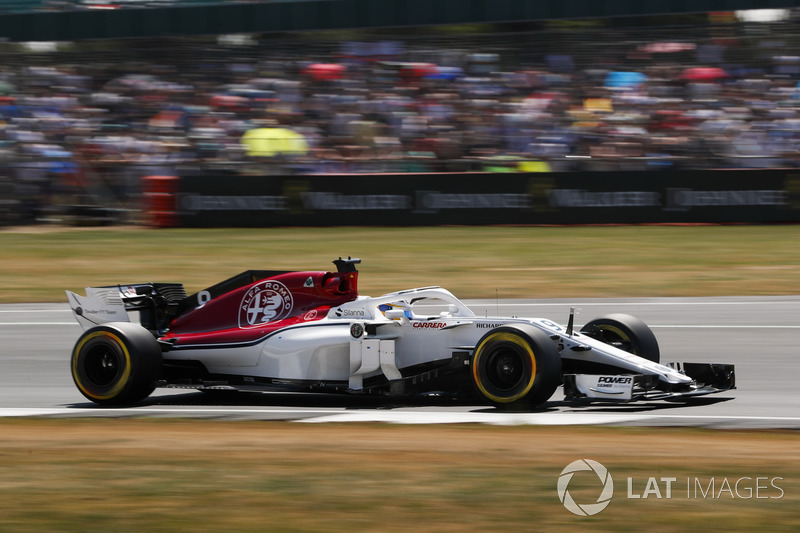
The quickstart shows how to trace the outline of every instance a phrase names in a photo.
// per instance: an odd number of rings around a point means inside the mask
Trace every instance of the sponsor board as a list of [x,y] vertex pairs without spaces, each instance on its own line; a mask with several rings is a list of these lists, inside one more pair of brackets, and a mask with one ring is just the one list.
[[726,170],[721,181],[722,171],[656,172],[652,171],[606,172],[599,182],[595,172],[543,173],[488,176],[480,173],[450,174],[405,174],[401,180],[391,180],[392,187],[373,175],[347,175],[345,180],[331,176],[272,176],[261,181],[252,177],[203,175],[180,179],[178,206],[181,223],[188,226],[249,226],[300,225],[304,226],[345,225],[517,224],[652,223],[795,222],[800,210],[800,180],[794,170],[764,169],[755,181],[751,170]]

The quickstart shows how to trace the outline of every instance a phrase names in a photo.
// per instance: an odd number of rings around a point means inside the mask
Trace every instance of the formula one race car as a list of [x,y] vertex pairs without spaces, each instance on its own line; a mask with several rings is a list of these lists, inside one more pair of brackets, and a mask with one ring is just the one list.
[[654,334],[643,322],[629,315],[614,314],[592,320],[575,332],[572,311],[566,327],[542,318],[478,317],[446,289],[429,286],[370,298],[357,293],[358,259],[337,259],[337,272],[297,272],[247,271],[188,297],[181,283],[149,283],[87,288],[85,297],[66,291],[77,322],[85,329],[72,351],[71,369],[74,382],[85,398],[102,405],[128,405],[146,398],[157,387],[211,390],[353,392],[400,396],[431,393],[474,394],[493,405],[535,408],[548,401],[561,384],[567,400],[624,402],[645,399],[678,399],[735,389],[734,367],[727,364],[688,363],[666,366],[659,364],[659,348]]

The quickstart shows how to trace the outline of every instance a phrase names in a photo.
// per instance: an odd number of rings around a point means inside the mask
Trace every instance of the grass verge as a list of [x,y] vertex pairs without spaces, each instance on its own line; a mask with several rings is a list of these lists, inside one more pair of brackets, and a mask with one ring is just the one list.
[[[585,528],[604,531],[757,531],[797,531],[800,526],[800,444],[795,433],[775,431],[714,431],[691,429],[508,427],[471,426],[309,425],[281,422],[236,422],[96,419],[92,420],[4,420],[0,443],[0,530],[5,531],[333,531],[572,531]],[[610,506],[594,517],[579,517],[569,513],[559,501],[555,483],[566,464],[587,457],[606,465],[616,486]],[[594,503],[600,491],[598,478],[576,476],[568,488],[579,503]],[[651,489],[647,498],[629,498],[627,494],[644,495],[650,477],[658,479],[660,498]],[[670,499],[661,478],[673,478]]]
[[480,227],[392,228],[154,229],[138,228],[8,228],[1,230],[0,303],[64,301],[63,289],[80,290],[85,286],[148,281],[179,281],[192,293],[247,269],[324,270],[332,268],[331,259],[348,255],[364,259],[360,287],[362,294],[375,295],[418,286],[443,285],[461,298],[697,296],[732,295],[777,295],[797,293],[797,281],[800,277],[800,226],[731,226],[665,227],[640,226],[636,227]]

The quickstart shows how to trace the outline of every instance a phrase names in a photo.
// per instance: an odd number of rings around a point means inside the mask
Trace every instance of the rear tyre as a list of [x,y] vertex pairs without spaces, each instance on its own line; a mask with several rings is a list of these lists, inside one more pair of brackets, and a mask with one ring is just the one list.
[[546,334],[533,326],[523,325],[497,327],[483,336],[476,346],[472,361],[472,371],[473,383],[481,396],[497,406],[516,408],[535,408],[546,402],[561,383],[561,363],[560,356],[554,344]]
[[154,383],[160,376],[162,361],[161,349],[157,341],[149,331],[137,324],[121,322],[112,322],[88,329],[77,341],[72,353],[71,364],[72,377],[79,391],[88,399],[100,405],[122,405],[135,403],[149,396],[154,391]]
[[660,363],[660,352],[657,340],[653,332],[642,320],[630,315],[617,313],[600,317],[589,322],[581,328],[582,333],[592,338],[648,360],[656,363]]

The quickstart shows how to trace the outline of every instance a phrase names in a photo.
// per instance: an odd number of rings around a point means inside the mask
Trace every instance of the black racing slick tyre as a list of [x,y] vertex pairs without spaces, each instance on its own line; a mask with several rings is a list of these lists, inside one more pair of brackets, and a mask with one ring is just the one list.
[[472,374],[473,382],[480,395],[496,406],[516,408],[535,408],[546,402],[553,394],[561,381],[561,359],[556,347],[547,334],[532,326],[520,324],[512,326],[503,326],[492,330],[482,337],[476,346],[472,360]]
[[600,317],[589,322],[581,328],[581,333],[627,352],[656,363],[660,363],[660,352],[657,340],[651,329],[642,321],[634,316],[618,313]]
[[101,405],[123,405],[136,403],[150,395],[154,389],[154,382],[160,377],[162,362],[161,350],[157,341],[149,331],[137,324],[122,322],[113,322],[87,329],[76,343],[72,353],[71,364],[71,371],[74,382],[81,393],[91,401]]

